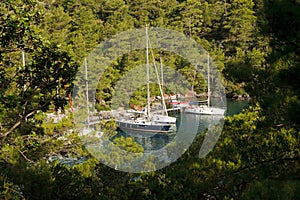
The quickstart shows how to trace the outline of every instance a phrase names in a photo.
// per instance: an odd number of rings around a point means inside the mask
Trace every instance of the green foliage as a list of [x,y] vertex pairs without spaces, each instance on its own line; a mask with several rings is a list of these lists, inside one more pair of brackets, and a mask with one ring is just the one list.
[[[236,0],[230,1],[211,0],[207,1],[183,0],[151,1],[137,0],[128,1],[118,0],[46,0],[42,1],[26,0],[2,0],[0,4],[0,171],[0,199],[268,199],[299,199],[299,121],[300,93],[299,36],[300,28],[299,1]],[[145,24],[177,30],[194,39],[208,50],[219,70],[224,74],[227,93],[238,94],[250,94],[253,98],[252,106],[240,114],[227,118],[222,135],[212,152],[202,160],[198,158],[199,149],[204,135],[199,136],[184,155],[170,166],[152,173],[133,174],[120,172],[99,163],[97,159],[89,157],[88,152],[81,145],[81,141],[75,131],[72,114],[68,114],[67,105],[73,79],[82,60],[98,43],[121,31],[145,26]],[[91,71],[90,75],[99,79],[96,97],[100,111],[109,109],[115,87],[122,76],[127,75],[137,66],[144,64],[144,52],[138,51],[120,57],[99,77]],[[177,70],[191,82],[194,90],[201,93],[202,77],[194,72],[185,60],[167,52],[158,52],[163,59],[165,65]],[[142,153],[144,149],[131,138],[120,137],[113,140],[114,144],[127,152]],[[52,160],[54,155],[64,158],[88,158],[82,164],[70,166]],[[112,138],[115,134],[116,125],[114,121],[109,121],[102,124],[106,138]],[[132,104],[143,105],[145,98],[145,90],[133,91]],[[60,111],[68,116],[57,123],[52,122],[49,115],[49,110]],[[116,165],[122,161],[123,154],[114,153],[105,155]],[[26,60],[24,67],[22,61],[22,50],[25,54]],[[158,89],[153,86],[152,93],[159,96]],[[152,168],[151,159],[144,164]]]
[[299,187],[300,185],[298,180],[291,181],[293,180],[286,181],[276,180],[277,181],[271,180],[265,180],[267,181],[259,182],[255,182],[252,184],[250,184],[250,186],[249,190],[245,195],[243,199],[251,199],[256,198],[265,199],[269,198],[276,199],[290,199],[290,200],[299,198],[299,193],[296,192],[300,189]]
[[240,47],[245,50],[250,46],[253,38],[253,36],[255,29],[255,24],[256,18],[254,14],[253,8],[254,4],[252,0],[233,0],[230,5],[227,11],[226,17],[226,21],[224,24],[224,29],[228,31],[228,37],[227,35],[228,41],[225,42],[227,43],[231,43],[230,46],[233,47]]
[[177,6],[175,8],[171,14],[172,15],[173,15],[171,19],[170,26],[171,28],[175,28],[175,30],[182,32],[187,36],[191,38],[195,36],[193,35],[198,35],[201,31],[201,27],[204,20],[203,17],[203,11],[202,6],[200,1],[190,0],[186,0],[188,1],[184,1]]
[[114,119],[106,121],[101,121],[101,129],[105,138],[108,139],[109,139],[116,135],[117,133],[117,125]]
[[3,184],[0,185],[0,192],[1,190],[0,197],[2,199],[9,199],[22,200],[26,198],[23,196],[21,188],[19,186],[12,184],[14,183],[4,181]]
[[144,149],[143,148],[143,147],[134,141],[134,138],[130,137],[126,137],[125,139],[122,135],[121,137],[116,138],[112,141],[119,147],[120,147],[125,150],[129,152],[136,153],[142,153]]
[[99,107],[98,106],[98,110],[109,110],[110,108],[111,98],[114,91],[114,87],[117,81],[120,77],[120,73],[118,69],[114,69],[113,67],[108,67],[103,74],[98,83],[98,85],[97,90],[95,95],[96,101]]
[[[140,108],[140,109],[145,107],[147,103],[146,98],[147,100],[147,92],[146,85],[143,86],[137,90],[133,92],[132,97],[130,99],[129,105],[133,108]],[[160,90],[159,89],[159,85],[151,83],[150,86],[150,92],[151,96],[161,96]]]
[[[0,60],[1,82],[1,91],[2,95],[0,98],[1,122],[1,136],[6,137],[19,127],[25,127],[19,134],[27,134],[28,125],[32,125],[36,122],[29,120],[40,110],[44,111],[48,110],[50,105],[54,104],[56,109],[61,108],[67,103],[66,95],[70,92],[68,86],[73,80],[77,70],[77,66],[69,55],[58,47],[39,37],[30,25],[38,24],[41,18],[36,5],[33,1],[24,2],[14,1],[14,3],[9,4],[2,1],[1,6],[3,13],[4,25],[11,28],[1,30],[1,35],[6,36],[1,38],[2,47]],[[21,63],[21,58],[20,56],[22,51],[26,53],[30,54],[30,59],[25,65]],[[14,35],[9,32],[17,32],[20,34]]]

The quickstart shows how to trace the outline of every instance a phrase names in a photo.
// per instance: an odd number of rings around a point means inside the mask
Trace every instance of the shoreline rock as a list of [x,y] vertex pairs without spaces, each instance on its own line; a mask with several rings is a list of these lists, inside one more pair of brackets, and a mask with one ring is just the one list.
[[247,94],[236,94],[228,93],[227,95],[226,93],[226,98],[228,98],[238,101],[249,100],[252,98]]

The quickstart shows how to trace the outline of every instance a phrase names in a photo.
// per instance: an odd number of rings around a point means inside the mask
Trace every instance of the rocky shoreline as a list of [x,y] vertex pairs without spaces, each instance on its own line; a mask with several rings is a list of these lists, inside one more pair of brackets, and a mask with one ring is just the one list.
[[[226,98],[227,98],[238,101],[250,100],[252,98],[247,94],[240,94],[230,93],[226,93]],[[194,94],[195,97],[200,98],[207,98],[207,93],[202,93],[198,94]]]
[[228,98],[238,101],[250,100],[252,98],[247,94],[239,94],[227,93],[226,96],[226,98]]

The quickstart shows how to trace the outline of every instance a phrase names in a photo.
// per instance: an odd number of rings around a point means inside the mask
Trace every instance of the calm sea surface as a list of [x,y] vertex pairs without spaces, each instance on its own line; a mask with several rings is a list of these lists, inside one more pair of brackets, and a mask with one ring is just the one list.
[[[145,152],[146,151],[155,150],[159,149],[163,147],[173,140],[178,134],[183,133],[186,135],[195,135],[200,134],[212,125],[216,124],[220,119],[220,118],[212,116],[199,115],[189,114],[176,114],[177,120],[177,131],[173,133],[167,134],[158,134],[154,135],[140,134],[124,133],[126,132],[119,131],[117,135],[111,139],[122,136],[127,137],[134,137],[137,143],[143,146]],[[239,113],[248,105],[248,101],[234,101],[227,99],[227,116],[231,116]],[[187,138],[188,141],[191,138]]]

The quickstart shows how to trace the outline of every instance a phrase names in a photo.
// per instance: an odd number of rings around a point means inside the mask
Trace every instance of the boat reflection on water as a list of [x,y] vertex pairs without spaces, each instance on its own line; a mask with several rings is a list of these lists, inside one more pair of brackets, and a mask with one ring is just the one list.
[[186,114],[186,117],[189,118],[196,118],[199,123],[198,124],[198,134],[202,133],[205,130],[211,128],[211,127],[220,123],[220,120],[224,120],[225,116],[223,115],[202,115]]
[[153,150],[157,150],[162,148],[173,141],[177,136],[180,137],[180,141],[185,142],[192,141],[196,135],[202,134],[205,130],[210,128],[214,125],[216,125],[226,116],[220,115],[198,115],[185,113],[181,113],[176,116],[177,120],[176,124],[177,130],[172,132],[166,133],[162,133],[156,132],[147,133],[140,131],[134,131],[124,130],[118,129],[118,134],[113,137],[112,139],[123,136],[124,137],[133,137],[137,143],[143,146],[145,152]]
[[176,134],[176,131],[167,133],[155,132],[148,132],[133,130],[118,129],[118,134],[114,136],[111,140],[115,140],[114,139],[122,136],[126,138],[127,137],[133,137],[135,141],[136,142],[144,147],[144,151],[157,150],[162,148],[166,145],[173,140]]

